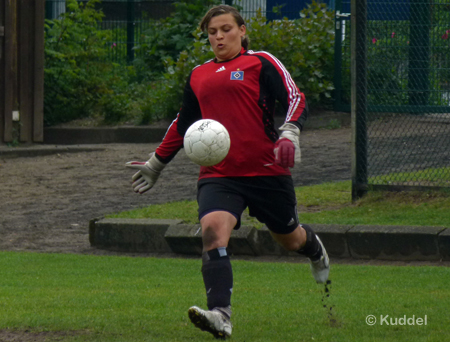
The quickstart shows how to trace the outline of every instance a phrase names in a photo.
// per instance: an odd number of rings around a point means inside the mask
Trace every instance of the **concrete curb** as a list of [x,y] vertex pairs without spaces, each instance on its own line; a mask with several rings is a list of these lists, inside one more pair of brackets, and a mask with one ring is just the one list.
[[43,156],[55,154],[70,153],[88,152],[95,151],[101,151],[106,149],[104,148],[92,146],[49,146],[35,145],[27,147],[19,147],[9,148],[7,147],[3,148],[0,144],[0,157],[7,158],[30,157]]
[[[312,225],[326,247],[330,257],[339,258],[370,259],[406,261],[423,261],[450,260],[450,229],[442,227],[396,226],[371,226],[321,225]],[[92,219],[89,225],[89,238],[91,245],[96,248],[122,252],[173,253],[184,255],[201,255],[202,248],[200,228],[199,224],[190,225],[184,224],[179,220],[125,219]],[[256,229],[248,226],[244,226],[233,232],[229,244],[229,251],[234,255],[245,255],[258,256],[267,255],[280,256],[295,255],[295,253],[285,251],[273,241],[267,228]]]
[[44,128],[44,144],[76,145],[77,144],[97,144],[120,143],[153,143],[162,141],[163,138],[168,128],[142,127],[139,126],[135,127],[128,127],[72,127],[68,128],[50,127]]
[[[97,144],[120,143],[156,143],[161,142],[166,132],[168,127],[163,128],[148,126],[121,126],[117,127],[50,127],[44,128],[44,144],[72,145],[81,144]],[[332,112],[327,114],[311,115],[305,123],[305,130],[311,129],[332,128],[350,126],[350,113],[338,113]],[[276,128],[282,125],[284,118],[280,117],[275,117]]]
[[99,249],[112,250],[124,252],[144,252],[167,253],[173,252],[165,238],[165,234],[170,226],[177,226],[183,222],[180,220],[157,220],[135,219],[104,219],[99,221],[95,219],[89,222],[89,240],[91,245]]

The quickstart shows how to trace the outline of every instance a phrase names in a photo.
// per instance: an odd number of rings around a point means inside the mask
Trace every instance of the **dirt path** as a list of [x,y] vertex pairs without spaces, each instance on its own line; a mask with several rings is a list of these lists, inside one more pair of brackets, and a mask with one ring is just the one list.
[[[198,167],[188,160],[182,150],[164,171],[158,182],[150,192],[143,195],[137,195],[132,191],[130,181],[133,172],[123,166],[128,160],[143,160],[156,148],[157,144],[110,144],[90,146],[104,150],[84,152],[51,154],[53,155],[9,158],[0,156],[0,250],[81,253],[99,253],[90,246],[88,239],[88,222],[93,218],[107,214],[159,203],[187,199],[195,199]],[[302,164],[293,170],[293,177],[296,185],[318,184],[325,181],[350,179],[350,128],[341,128],[334,130],[315,130],[302,132]]]

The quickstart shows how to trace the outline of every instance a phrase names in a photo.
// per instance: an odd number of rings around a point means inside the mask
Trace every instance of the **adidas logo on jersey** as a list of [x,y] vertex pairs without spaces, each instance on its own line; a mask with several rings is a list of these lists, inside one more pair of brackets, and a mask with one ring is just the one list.
[[224,71],[227,69],[223,66],[221,67],[215,71],[217,72],[215,73],[219,72]]

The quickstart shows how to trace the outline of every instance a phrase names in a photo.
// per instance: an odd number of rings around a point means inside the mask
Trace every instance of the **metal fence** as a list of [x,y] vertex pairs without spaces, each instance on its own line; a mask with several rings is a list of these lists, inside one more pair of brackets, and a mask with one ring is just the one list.
[[[341,69],[337,69],[337,78],[343,86],[340,90],[341,101],[338,105],[351,107],[353,128],[353,198],[359,197],[369,189],[412,190],[450,188],[450,5],[447,0],[386,0],[382,1],[368,0],[352,0],[351,9],[349,1],[337,1],[337,23],[342,29],[344,19],[346,30],[338,33],[342,51],[339,55]],[[351,95],[345,86],[351,82]],[[344,14],[351,12],[351,20]]]
[[[109,59],[115,62],[123,63],[130,62],[136,57],[134,47],[140,43],[142,35],[152,24],[152,21],[168,17],[174,11],[174,4],[178,0],[102,0],[98,8],[102,10],[105,16],[100,25],[101,29],[111,30],[112,34],[112,39],[108,44],[113,47],[110,51]],[[312,0],[223,0],[222,2],[226,4],[240,6],[242,15],[247,19],[254,17],[259,9],[269,20],[275,20],[283,17],[287,17],[291,19],[299,18],[299,12],[309,4]],[[46,0],[46,19],[52,19],[59,18],[60,15],[66,11],[66,0]],[[335,0],[322,0],[334,9]],[[89,0],[79,0],[80,3],[85,3]]]
[[[109,56],[109,60],[120,63],[130,63],[135,57],[134,47],[139,44],[141,35],[149,28],[153,20],[155,20],[168,17],[173,11],[175,0],[104,0],[96,7],[102,10],[105,16],[100,24],[100,28],[106,30],[110,30],[112,34],[112,40],[106,43],[111,47]],[[66,0],[46,0],[46,19],[58,19],[60,15],[66,11]],[[88,0],[83,0],[79,3],[86,3]]]

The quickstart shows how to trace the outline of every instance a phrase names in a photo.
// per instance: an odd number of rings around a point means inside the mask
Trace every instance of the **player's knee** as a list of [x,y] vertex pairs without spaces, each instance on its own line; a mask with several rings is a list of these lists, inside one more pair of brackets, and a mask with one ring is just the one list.
[[227,246],[230,236],[231,232],[233,228],[236,223],[236,220],[231,214],[219,212],[215,212],[204,216],[201,220],[202,232],[203,250],[208,251],[217,248]]
[[209,220],[205,221],[202,221],[202,234],[203,250],[206,251],[229,245],[228,244],[229,237],[227,233],[227,229],[224,228],[221,223],[213,220]]
[[203,228],[202,229],[202,233],[203,251],[207,251],[220,247],[220,240],[219,235],[214,228],[210,227],[211,226],[207,226]]
[[295,251],[299,250],[302,246],[302,244],[300,240],[292,238],[284,238],[286,237],[281,238],[278,236],[274,236],[275,239],[278,244],[288,251]]
[[285,249],[289,251],[296,251],[300,249],[304,244],[306,240],[305,239],[305,234],[304,230],[299,227],[297,227],[292,233],[286,234],[276,234],[272,233],[272,235],[277,242]]
[[299,250],[302,246],[301,242],[296,240],[292,240],[294,241],[284,241],[282,244],[282,245],[286,250],[291,251],[295,251]]

